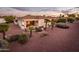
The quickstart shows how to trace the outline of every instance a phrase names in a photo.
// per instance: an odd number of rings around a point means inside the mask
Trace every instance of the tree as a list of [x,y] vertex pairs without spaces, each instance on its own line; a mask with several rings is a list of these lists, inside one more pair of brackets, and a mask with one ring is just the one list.
[[51,25],[52,29],[53,29],[55,22],[53,18],[51,21]]
[[4,18],[7,24],[8,23],[12,23],[14,21],[15,17],[13,16],[5,16]]
[[9,25],[5,23],[1,23],[0,26],[0,31],[3,35],[3,39],[7,39],[6,38],[5,36],[6,36],[5,32],[8,31]]
[[57,23],[62,22],[62,23],[66,23],[66,19],[64,18],[59,18],[57,21]]
[[75,19],[76,18],[70,17],[68,17],[67,20],[69,23],[73,23]]
[[76,15],[74,14],[67,14],[68,17],[76,17]]
[[79,15],[78,13],[76,19],[75,17],[76,21],[79,21]]
[[29,27],[30,33],[29,37],[33,37],[32,36],[33,27],[31,26]]
[[77,20],[75,21],[79,21],[79,17],[74,18]]
[[64,17],[64,15],[60,14],[59,17],[60,18]]
[[44,19],[45,25],[45,29],[47,29],[47,23],[51,20],[47,19]]
[[77,14],[77,17],[79,17],[79,14]]
[[57,21],[55,22],[60,23],[58,22],[66,23],[66,19],[64,15],[60,14],[60,15]]

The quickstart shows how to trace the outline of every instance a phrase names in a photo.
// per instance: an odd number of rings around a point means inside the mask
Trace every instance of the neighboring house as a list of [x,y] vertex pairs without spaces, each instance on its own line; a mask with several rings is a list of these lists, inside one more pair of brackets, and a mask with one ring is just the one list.
[[22,30],[28,29],[29,26],[38,27],[43,26],[44,28],[45,24],[44,19],[49,19],[50,20],[54,18],[55,17],[47,16],[34,16],[29,15],[22,17],[18,17],[16,21],[17,21],[17,23]]
[[5,23],[6,22],[4,18],[0,18],[0,23]]

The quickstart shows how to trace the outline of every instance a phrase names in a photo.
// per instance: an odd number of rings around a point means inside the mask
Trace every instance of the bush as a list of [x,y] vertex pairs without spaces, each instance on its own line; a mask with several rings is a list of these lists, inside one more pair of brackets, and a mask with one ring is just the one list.
[[0,52],[4,52],[9,51],[9,43],[5,40],[4,39],[0,39]]
[[28,36],[27,38],[26,34],[21,34],[20,36],[19,34],[18,41],[19,43],[23,44],[27,42],[28,40]]
[[42,37],[48,36],[48,34],[47,33],[43,33],[39,36]]
[[11,36],[8,40],[10,42],[17,41],[19,36],[20,35],[15,35]]
[[66,19],[62,18],[59,18],[57,21],[57,23],[62,22],[62,23],[66,23]]
[[68,17],[76,17],[76,15],[74,14],[67,14]]
[[25,34],[21,34],[19,35],[15,35],[11,36],[9,40],[7,41],[12,42],[17,41],[22,44],[24,44],[28,39],[27,35]]
[[79,17],[74,18],[77,20],[75,21],[79,21]]
[[70,27],[64,23],[58,23],[57,25],[56,23],[56,27],[66,29]]
[[0,39],[0,46],[1,48],[1,44],[3,48],[7,48],[9,45],[8,41],[4,40],[5,39]]
[[69,18],[66,20],[70,23],[73,23],[75,19],[73,18]]
[[15,17],[13,16],[5,16],[4,18],[7,24],[8,23],[12,23],[14,21]]
[[37,28],[36,26],[35,31],[37,32],[41,32],[42,30],[42,28],[40,27]]

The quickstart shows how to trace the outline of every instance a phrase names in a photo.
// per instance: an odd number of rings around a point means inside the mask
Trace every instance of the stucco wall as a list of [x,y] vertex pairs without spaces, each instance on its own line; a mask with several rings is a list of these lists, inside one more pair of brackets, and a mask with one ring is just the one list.
[[25,24],[24,22],[25,25],[26,23],[26,21],[38,21],[38,26],[44,26],[45,24],[44,23],[44,19],[24,19]]
[[44,19],[40,19],[38,22],[38,26],[45,26]]
[[0,18],[0,23],[4,23],[7,22],[3,19],[5,18]]
[[23,20],[18,20],[18,24],[21,29],[24,30],[26,28],[25,23]]
[[24,30],[26,27],[26,21],[38,21],[37,27],[38,26],[45,26],[44,19],[21,19],[23,20],[18,20],[18,24],[20,28]]

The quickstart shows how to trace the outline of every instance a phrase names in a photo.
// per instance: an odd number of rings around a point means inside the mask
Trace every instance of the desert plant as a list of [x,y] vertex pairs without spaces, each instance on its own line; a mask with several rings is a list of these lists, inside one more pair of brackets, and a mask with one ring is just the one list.
[[60,18],[64,17],[64,15],[60,14],[59,17]]
[[51,27],[53,28],[55,24],[55,22],[53,18],[51,21]]
[[9,47],[8,49],[9,45],[8,41],[1,39],[0,40],[0,51],[9,51]]
[[70,23],[73,23],[75,19],[73,17],[69,17],[68,19],[67,17],[67,21]]
[[79,17],[76,17],[75,20],[78,21],[79,21]]
[[12,23],[14,21],[15,17],[13,16],[5,16],[4,18],[7,24],[8,23]]
[[33,27],[31,26],[30,25],[29,30],[30,32],[29,37],[32,37]]
[[7,38],[8,42],[13,42],[18,40],[19,35],[13,35],[12,37],[11,35],[9,39],[8,40]]
[[23,44],[27,42],[28,40],[28,36],[25,34],[16,34],[18,35],[14,35],[9,38],[8,42],[15,42],[15,41],[20,43]]
[[6,39],[6,35],[5,32],[8,31],[9,25],[5,23],[1,23],[0,26],[0,31],[3,35],[3,39]]
[[0,43],[2,46],[2,48],[6,48],[10,45],[9,44],[7,40],[0,39]]
[[37,32],[41,32],[42,30],[42,28],[40,27],[36,27],[35,30]]
[[49,21],[50,23],[50,20],[48,19],[44,19],[45,25],[45,29],[47,29],[47,25]]
[[67,14],[68,17],[76,17],[76,15],[74,14]]
[[66,23],[66,19],[64,18],[60,18],[57,20],[57,24],[58,23],[62,22],[60,23]]
[[42,37],[48,36],[48,34],[47,33],[43,33],[39,36]]
[[26,43],[28,40],[28,38],[26,34],[22,34],[18,36],[18,42],[22,44]]

